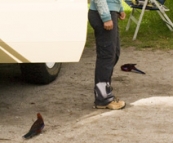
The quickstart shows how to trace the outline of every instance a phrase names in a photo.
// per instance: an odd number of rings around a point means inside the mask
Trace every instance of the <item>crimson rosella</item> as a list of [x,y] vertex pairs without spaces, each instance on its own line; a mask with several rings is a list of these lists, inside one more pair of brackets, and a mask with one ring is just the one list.
[[42,117],[40,113],[37,113],[37,119],[33,124],[30,129],[28,133],[23,136],[25,139],[32,138],[34,136],[39,134],[39,132],[40,134],[44,127],[44,122]]
[[144,74],[146,73],[140,70],[135,67],[136,64],[125,64],[121,66],[121,70],[124,71],[128,72],[133,71],[143,74]]

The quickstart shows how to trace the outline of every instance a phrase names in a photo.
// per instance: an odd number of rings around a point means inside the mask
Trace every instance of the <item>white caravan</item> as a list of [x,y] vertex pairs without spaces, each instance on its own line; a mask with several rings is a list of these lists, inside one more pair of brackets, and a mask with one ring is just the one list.
[[41,84],[45,84],[49,83],[54,80],[57,76],[61,67],[61,63],[66,62],[78,62],[82,54],[86,40],[87,24],[87,0],[0,0],[0,20],[1,18],[0,27],[0,63],[20,63],[22,73],[26,80],[32,82]]

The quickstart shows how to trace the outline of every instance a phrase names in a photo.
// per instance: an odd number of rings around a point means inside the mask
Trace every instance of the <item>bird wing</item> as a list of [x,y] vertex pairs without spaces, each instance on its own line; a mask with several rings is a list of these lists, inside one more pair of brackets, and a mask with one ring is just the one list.
[[33,124],[30,129],[28,133],[23,136],[25,138],[30,138],[34,136],[35,135],[39,134],[43,129],[44,128],[44,124],[43,120],[39,119],[37,119]]

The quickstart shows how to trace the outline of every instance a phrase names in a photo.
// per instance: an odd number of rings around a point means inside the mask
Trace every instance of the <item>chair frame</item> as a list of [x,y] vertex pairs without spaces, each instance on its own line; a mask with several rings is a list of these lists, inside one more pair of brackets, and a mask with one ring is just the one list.
[[[173,24],[172,22],[165,12],[165,8],[164,10],[163,5],[160,4],[156,1],[158,0],[144,0],[144,2],[141,10],[141,8],[136,8],[135,6],[135,8],[131,6],[132,7],[132,11],[128,20],[128,22],[126,27],[126,31],[128,31],[130,27],[131,21],[132,21],[137,25],[135,31],[133,38],[133,40],[136,40],[137,36],[140,26],[140,25],[142,21],[142,19],[146,10],[149,10],[145,8],[147,8],[147,3],[150,1],[154,4],[156,5],[157,9],[153,9],[153,10],[157,10],[157,12],[161,18],[166,24],[167,26],[170,30],[171,31],[173,31]],[[141,11],[141,15],[140,13],[139,19],[135,18],[134,14],[136,9],[140,9]]]

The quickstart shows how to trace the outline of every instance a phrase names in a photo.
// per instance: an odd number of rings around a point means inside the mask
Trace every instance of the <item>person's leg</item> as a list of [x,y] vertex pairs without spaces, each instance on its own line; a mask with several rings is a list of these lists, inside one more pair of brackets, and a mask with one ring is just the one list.
[[[117,38],[116,30],[116,26],[114,26],[114,29],[109,31],[104,29],[103,24],[97,11],[91,11],[90,9],[89,14],[89,21],[94,30],[95,34],[96,42],[96,52],[97,54],[95,72],[95,105],[100,108],[104,108],[119,109],[123,107],[121,106],[125,106],[125,102],[118,102],[118,103],[114,101],[115,98],[112,92],[110,84],[110,80],[112,75],[112,73],[115,63],[116,59],[115,55],[116,51],[116,36]],[[106,105],[113,102],[113,106],[109,107]],[[117,15],[112,15],[115,16],[116,16],[117,19]]]

